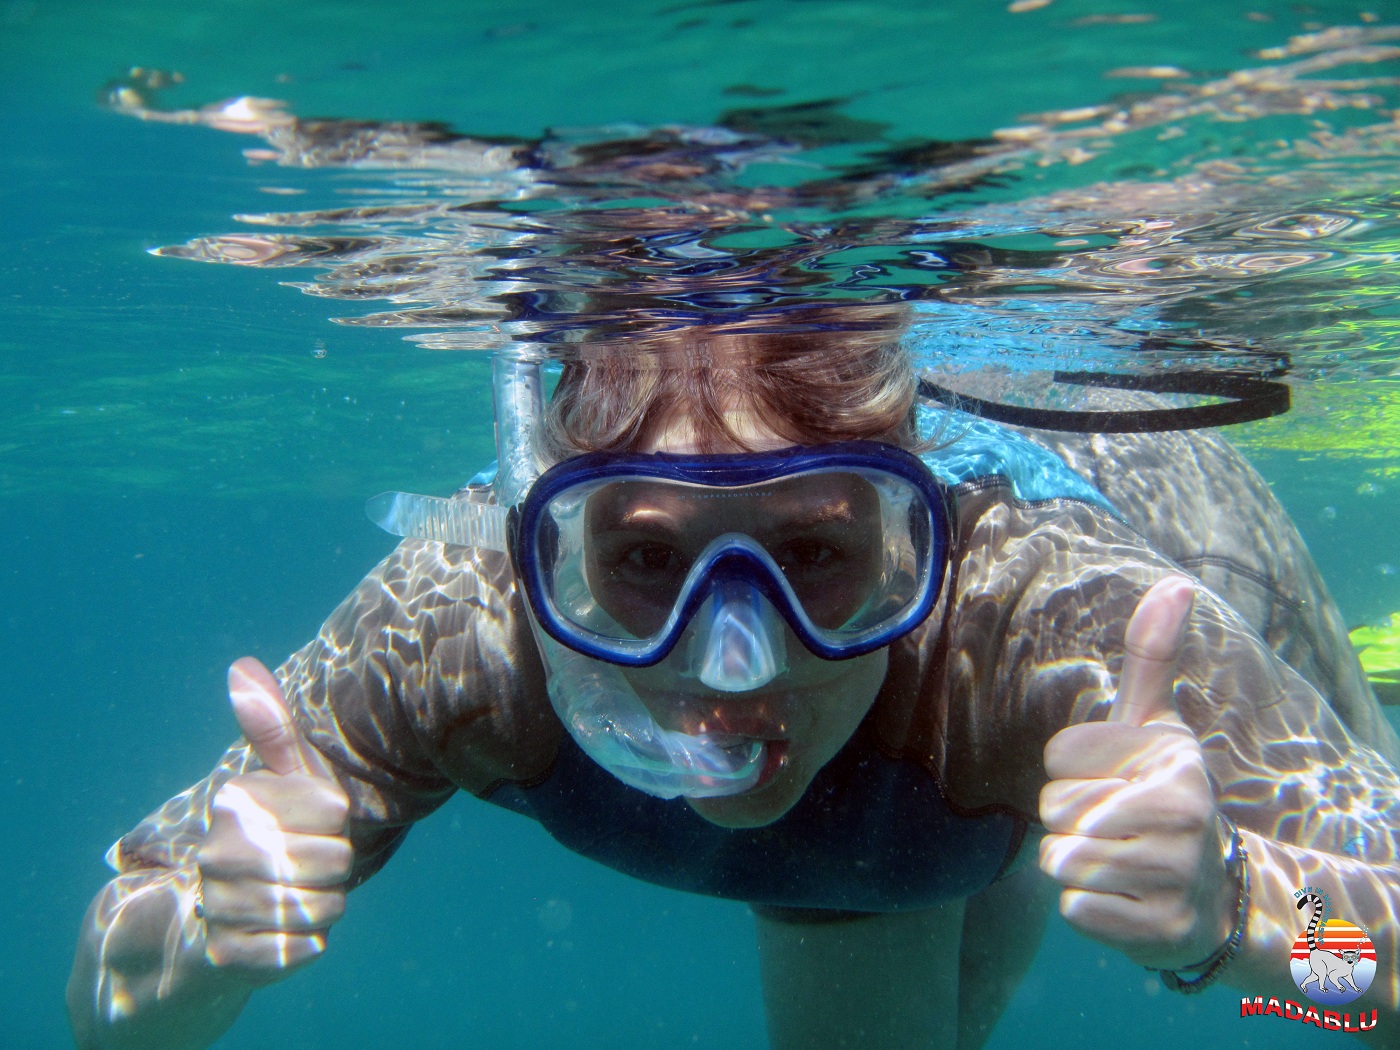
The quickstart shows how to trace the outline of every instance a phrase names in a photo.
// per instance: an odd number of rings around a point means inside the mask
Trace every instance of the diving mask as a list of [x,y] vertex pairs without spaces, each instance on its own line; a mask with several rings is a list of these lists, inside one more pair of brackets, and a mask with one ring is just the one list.
[[655,665],[670,656],[682,674],[717,692],[744,693],[761,689],[785,671],[789,637],[827,660],[857,657],[887,645],[922,622],[933,607],[944,575],[949,529],[945,490],[916,455],[879,443],[853,442],[767,453],[722,455],[592,454],[561,462],[534,481],[521,504],[515,508],[389,493],[370,502],[370,516],[392,532],[512,551],[544,662],[551,702],[573,738],[588,755],[630,786],[662,798],[728,795],[751,789],[761,776],[767,746],[762,741],[664,729],[648,712],[623,669]]
[[726,635],[753,660],[771,661],[773,650],[743,640],[773,633],[776,613],[811,652],[826,659],[845,659],[882,648],[923,621],[936,599],[945,568],[948,527],[944,490],[917,456],[874,442],[849,442],[780,452],[719,455],[593,454],[562,462],[543,474],[531,488],[511,531],[513,554],[532,610],[546,634],[579,653],[622,666],[650,666],[667,657],[698,617],[702,631]]
[[623,670],[672,660],[680,674],[718,692],[743,693],[761,689],[786,670],[786,638],[790,633],[814,653],[831,660],[858,656],[887,645],[926,618],[941,586],[949,531],[943,489],[919,459],[897,448],[871,443],[848,443],[773,453],[725,455],[590,455],[560,463],[536,480],[510,527],[512,553],[525,589],[548,675],[550,701],[583,751],[624,782],[657,796],[712,797],[743,792],[758,783],[767,753],[764,741],[663,729],[648,711]]

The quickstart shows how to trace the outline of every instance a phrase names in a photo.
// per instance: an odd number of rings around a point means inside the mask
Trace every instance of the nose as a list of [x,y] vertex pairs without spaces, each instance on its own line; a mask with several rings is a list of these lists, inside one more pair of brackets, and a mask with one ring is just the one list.
[[786,670],[786,647],[782,620],[770,602],[750,583],[740,580],[720,581],[695,615],[695,634],[690,645],[690,662],[699,680],[708,687],[723,692],[742,692],[761,688]]

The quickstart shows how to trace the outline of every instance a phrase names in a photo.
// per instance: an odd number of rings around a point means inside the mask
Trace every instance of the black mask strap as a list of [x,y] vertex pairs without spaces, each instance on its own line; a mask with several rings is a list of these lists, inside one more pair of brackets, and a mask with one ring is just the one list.
[[1053,410],[997,403],[958,393],[920,377],[917,396],[1005,424],[1045,430],[1087,433],[1144,433],[1226,426],[1281,415],[1290,409],[1290,389],[1285,383],[1237,372],[1194,371],[1150,376],[1094,372],[1055,372],[1053,378],[1058,383],[1116,389],[1222,397],[1224,401],[1178,408],[1117,411]]

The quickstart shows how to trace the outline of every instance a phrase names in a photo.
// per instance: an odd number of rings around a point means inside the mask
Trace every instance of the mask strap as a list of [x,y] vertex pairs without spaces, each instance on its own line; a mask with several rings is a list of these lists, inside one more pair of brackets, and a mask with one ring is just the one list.
[[993,402],[961,394],[920,377],[917,395],[924,400],[936,401],[998,423],[1043,430],[1083,433],[1146,433],[1217,427],[1258,420],[1286,413],[1290,407],[1290,389],[1284,383],[1252,375],[1198,371],[1153,376],[1123,375],[1101,372],[1054,372],[1055,383],[1163,393],[1180,393],[1227,398],[1220,402],[1179,408],[1118,411],[1077,411],[1044,409]]

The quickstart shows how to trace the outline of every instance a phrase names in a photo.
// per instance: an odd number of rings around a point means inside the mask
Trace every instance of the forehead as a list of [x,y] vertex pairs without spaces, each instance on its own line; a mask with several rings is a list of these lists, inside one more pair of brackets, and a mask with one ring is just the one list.
[[650,439],[637,450],[643,452],[663,452],[677,454],[716,453],[750,451],[772,451],[790,446],[792,441],[782,436],[766,421],[759,411],[751,407],[736,407],[723,412],[730,434],[744,443],[701,441],[702,430],[690,411],[683,409],[671,413],[663,420]]
[[777,528],[840,526],[880,520],[878,497],[870,483],[856,473],[843,471],[800,474],[732,488],[719,488],[651,479],[628,479],[605,483],[588,498],[587,519],[590,530],[596,533],[615,529],[699,527],[709,532]]

